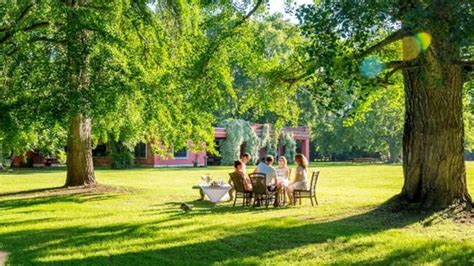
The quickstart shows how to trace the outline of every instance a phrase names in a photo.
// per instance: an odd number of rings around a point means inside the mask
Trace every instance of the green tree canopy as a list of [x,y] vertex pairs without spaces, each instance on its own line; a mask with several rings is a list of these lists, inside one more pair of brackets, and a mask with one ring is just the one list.
[[[282,39],[275,43],[283,47],[267,49],[259,39],[264,33],[269,38],[281,38],[278,31],[252,17],[265,13],[265,1],[150,1],[98,1],[80,0],[76,1],[8,1],[0,3],[2,22],[0,26],[1,71],[0,112],[0,150],[4,152],[20,152],[33,149],[41,149],[53,153],[68,144],[68,185],[94,183],[91,149],[98,142],[118,141],[130,147],[139,141],[150,141],[155,144],[155,151],[166,151],[186,145],[188,140],[205,144],[211,151],[213,147],[213,125],[218,121],[213,117],[217,113],[232,113],[236,106],[228,107],[233,100],[239,99],[234,86],[234,71],[241,70],[255,82],[259,74],[272,72],[278,66],[277,62],[290,56]],[[250,99],[237,107],[239,112],[259,108],[257,99],[281,99],[283,107],[271,111],[280,122],[293,119],[289,112],[295,109],[285,103],[286,94],[276,89],[268,90],[270,79],[265,78],[264,86],[253,85],[245,99]]]
[[303,34],[308,40],[307,59],[295,79],[304,79],[310,82],[309,90],[316,97],[329,97],[333,106],[343,107],[346,98],[355,96],[364,99],[373,91],[391,83],[395,73],[402,71],[405,96],[405,115],[403,145],[404,171],[405,182],[400,199],[417,204],[425,208],[439,208],[458,202],[471,206],[472,202],[466,187],[466,176],[464,159],[463,84],[472,77],[473,64],[474,22],[474,3],[470,1],[405,1],[320,1],[316,4],[303,7],[299,10],[298,15],[302,22]]

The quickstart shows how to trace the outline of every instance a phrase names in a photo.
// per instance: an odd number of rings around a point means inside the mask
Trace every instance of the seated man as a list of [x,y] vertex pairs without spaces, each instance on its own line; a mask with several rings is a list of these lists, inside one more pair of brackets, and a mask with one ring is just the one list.
[[256,170],[255,168],[254,173],[262,173],[266,174],[266,183],[267,187],[273,187],[273,191],[277,183],[277,179],[276,170],[272,167],[273,161],[273,156],[269,155],[267,155],[264,160],[263,160],[258,164]]
[[266,174],[266,183],[268,190],[268,191],[277,192],[276,195],[276,199],[274,205],[277,206],[279,201],[278,201],[281,188],[281,186],[278,181],[277,178],[276,170],[274,169],[272,165],[274,160],[272,155],[266,155],[265,160],[259,163],[254,171],[255,172],[262,173]]

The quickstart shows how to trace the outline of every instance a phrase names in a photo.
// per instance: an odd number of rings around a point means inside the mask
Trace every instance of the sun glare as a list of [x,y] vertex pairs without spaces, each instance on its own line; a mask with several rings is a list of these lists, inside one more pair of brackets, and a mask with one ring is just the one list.
[[413,36],[410,36],[403,38],[403,59],[406,60],[412,60],[416,58],[422,53],[426,51],[429,47],[431,43],[432,38],[430,34],[426,32],[420,32]]
[[362,76],[366,78],[372,79],[374,78],[384,70],[385,66],[385,65],[378,57],[374,56],[370,56],[370,57],[365,58],[362,62],[360,66],[360,71]]

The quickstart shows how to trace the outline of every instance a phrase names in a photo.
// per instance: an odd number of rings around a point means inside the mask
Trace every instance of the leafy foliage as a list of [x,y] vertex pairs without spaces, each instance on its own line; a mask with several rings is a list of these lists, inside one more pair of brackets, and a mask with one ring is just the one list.
[[464,139],[465,145],[465,150],[468,152],[474,152],[474,81],[471,81],[464,84],[465,91],[463,100],[464,106],[464,115],[465,141]]
[[[294,90],[287,91],[276,85],[275,71],[290,66],[294,45],[302,40],[295,28],[278,17],[262,20],[249,20],[250,15],[259,16],[264,9],[263,1],[154,1],[152,5],[145,1],[112,0],[90,2],[26,2],[8,1],[0,4],[0,15],[3,21],[0,27],[1,71],[0,110],[0,142],[5,153],[26,151],[35,148],[47,149],[52,153],[64,146],[70,117],[80,113],[93,120],[93,143],[120,142],[130,146],[140,141],[152,141],[157,153],[185,146],[189,140],[206,143],[207,149],[213,151],[212,125],[223,117],[214,115],[221,113],[228,117],[237,114],[256,114],[255,119],[269,112],[280,127],[288,121],[295,121],[298,117],[297,106],[291,103]],[[55,144],[38,142],[60,136],[54,139]],[[238,81],[241,76],[249,82]],[[253,8],[254,14],[246,13]]]
[[130,168],[134,166],[134,158],[135,158],[130,149],[130,148],[123,144],[119,142],[113,142],[109,143],[109,147],[111,147],[111,155],[112,163],[111,167],[114,169],[123,169]]
[[268,124],[264,124],[262,128],[262,131],[260,141],[260,148],[264,148],[267,154],[269,155],[276,156],[277,154],[278,138],[276,132],[277,131],[274,131],[274,135],[272,137],[270,132],[271,128],[272,127]]
[[280,145],[283,145],[285,148],[285,154],[284,154],[287,159],[288,163],[293,163],[294,159],[294,157],[296,154],[296,141],[295,141],[292,133],[291,132],[283,131],[280,136]]
[[[332,153],[349,152],[354,149],[364,149],[368,151],[380,151],[388,156],[387,143],[391,142],[393,147],[400,147],[403,119],[402,92],[400,88],[396,88],[398,96],[390,95],[394,86],[402,87],[402,81],[396,72],[426,65],[427,60],[412,60],[406,57],[407,49],[403,47],[403,42],[412,41],[416,45],[415,56],[424,54],[430,43],[448,42],[452,50],[440,65],[457,64],[457,60],[472,63],[474,36],[473,20],[472,14],[474,9],[472,1],[445,2],[421,1],[403,1],[399,2],[387,1],[318,1],[313,5],[307,5],[299,9],[297,13],[302,23],[302,34],[309,40],[306,44],[307,57],[302,68],[302,78],[306,80],[305,87],[312,98],[324,111],[316,116],[318,122],[313,131],[321,153],[327,155]],[[471,143],[473,132],[469,125],[469,115],[464,113],[466,129],[465,143]],[[464,82],[472,79],[472,65],[464,68],[467,75],[462,77]],[[398,153],[397,149],[392,149],[392,153]],[[324,115],[325,110],[333,111]],[[444,25],[448,16],[449,23]],[[420,80],[421,85],[427,80]]]
[[387,90],[381,91],[376,91],[370,94],[366,100],[346,113],[340,114],[329,113],[324,113],[319,117],[317,126],[315,129],[315,142],[318,143],[318,152],[320,157],[331,157],[336,154],[348,153],[356,151],[378,152],[390,161],[397,161],[401,151],[401,144],[403,132],[403,116],[404,112],[403,91],[400,86],[390,86]]
[[260,145],[260,139],[256,134],[250,123],[246,121],[238,119],[227,119],[221,123],[221,126],[225,127],[227,134],[227,138],[222,142],[220,151],[222,158],[222,163],[225,165],[232,165],[234,161],[240,159],[241,146],[245,144],[245,149],[251,156],[254,163],[258,157],[258,153]]

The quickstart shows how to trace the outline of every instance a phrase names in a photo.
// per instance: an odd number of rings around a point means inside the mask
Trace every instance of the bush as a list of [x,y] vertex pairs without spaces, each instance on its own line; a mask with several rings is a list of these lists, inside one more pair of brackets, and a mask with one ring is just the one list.
[[134,166],[134,156],[128,147],[127,147],[120,143],[113,143],[112,145],[111,143],[112,150],[111,148],[112,152],[111,154],[112,162],[111,167],[114,169],[123,169],[130,168]]

